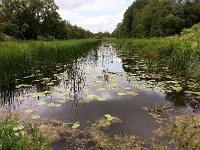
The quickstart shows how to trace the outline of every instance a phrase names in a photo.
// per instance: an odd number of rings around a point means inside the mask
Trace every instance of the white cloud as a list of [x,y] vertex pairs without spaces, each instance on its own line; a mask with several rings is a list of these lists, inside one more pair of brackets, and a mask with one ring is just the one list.
[[132,2],[132,0],[74,0],[66,2],[67,1],[61,0],[55,0],[56,4],[60,7],[59,12],[62,18],[69,21],[73,24],[75,24],[93,32],[99,32],[99,31],[103,32],[107,31],[112,32],[115,28],[118,23],[122,21],[123,15],[125,11]]

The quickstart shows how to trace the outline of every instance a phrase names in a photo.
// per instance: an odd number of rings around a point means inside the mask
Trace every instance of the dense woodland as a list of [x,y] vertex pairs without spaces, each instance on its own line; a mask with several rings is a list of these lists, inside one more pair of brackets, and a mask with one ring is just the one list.
[[133,38],[154,37],[163,37],[178,34],[180,35],[181,31],[185,28],[189,28],[196,23],[200,22],[200,0],[136,0],[127,10],[124,15],[123,22],[119,23],[117,27],[113,33],[113,36],[120,38]]
[[93,33],[92,33],[74,25],[71,25],[68,21],[62,20],[60,16],[57,11],[60,8],[55,4],[54,0],[0,0],[0,40],[3,40],[7,38],[11,38],[23,40],[32,39],[76,39],[87,38],[93,36]]

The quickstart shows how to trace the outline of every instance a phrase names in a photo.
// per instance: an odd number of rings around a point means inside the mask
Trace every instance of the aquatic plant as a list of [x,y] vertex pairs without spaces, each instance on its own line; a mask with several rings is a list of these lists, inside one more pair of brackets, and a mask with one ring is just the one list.
[[51,148],[50,144],[48,142],[39,132],[36,126],[31,125],[31,126],[26,129],[25,128],[19,118],[17,117],[6,116],[6,117],[1,120],[0,125],[0,149],[3,150],[28,150],[26,149],[33,150],[50,150]]
[[150,70],[160,69],[164,67],[167,67],[171,72],[172,73],[176,75],[184,76],[187,78],[193,78],[199,81],[200,77],[200,71],[199,73],[200,63],[200,50],[199,45],[200,41],[199,39],[191,41],[180,38],[174,37],[170,37],[168,38],[163,38],[141,39],[115,39],[111,41],[115,43],[116,43],[118,47],[118,53],[122,55],[126,54],[128,56],[132,56],[136,54],[143,59],[149,60],[148,61],[148,66]]
[[100,40],[90,39],[86,39],[82,40],[78,40],[58,41],[33,41],[19,42],[21,41],[15,42],[4,42],[0,43],[0,48],[1,46],[0,53],[0,86],[9,86],[15,84],[15,79],[19,79],[26,76],[34,78],[35,76],[43,71],[44,72],[50,69],[48,66],[55,67],[56,63],[66,64],[74,59],[76,59],[85,55],[93,48],[99,44]]

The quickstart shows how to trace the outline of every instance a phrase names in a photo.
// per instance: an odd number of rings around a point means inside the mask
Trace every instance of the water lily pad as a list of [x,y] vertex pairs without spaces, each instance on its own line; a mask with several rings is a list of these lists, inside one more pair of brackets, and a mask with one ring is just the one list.
[[19,131],[24,129],[24,126],[23,125],[19,125],[19,126],[13,128],[14,131]]
[[124,87],[125,90],[130,90],[132,88],[128,87]]
[[40,118],[40,116],[38,115],[33,115],[31,118],[34,120],[36,120]]
[[103,81],[97,80],[97,81],[94,82],[98,83],[103,83]]
[[50,94],[52,92],[50,91],[45,91],[42,93],[46,94]]
[[89,90],[87,89],[83,89],[83,93],[89,93]]
[[125,93],[117,93],[118,96],[125,96],[127,94]]
[[115,118],[109,114],[105,114],[104,117],[109,121],[111,121]]
[[140,94],[133,92],[127,92],[128,95],[137,96]]
[[52,103],[51,103],[46,104],[50,107],[55,107],[56,104]]
[[27,113],[32,113],[34,111],[30,109],[29,109],[24,111]]
[[80,127],[80,123],[78,122],[77,122],[73,124],[72,129],[76,129]]
[[105,91],[107,89],[103,88],[100,88],[96,89],[96,91]]
[[36,105],[41,106],[46,104],[46,102],[40,102]]
[[105,124],[106,126],[110,126],[111,124],[111,122],[110,121],[106,121]]
[[60,103],[65,103],[67,101],[63,99],[61,99],[57,101]]
[[106,101],[107,99],[103,97],[97,97],[97,100],[100,101]]
[[55,104],[55,107],[61,107],[61,104]]
[[55,84],[52,82],[45,84],[48,86],[53,86]]
[[94,99],[96,96],[97,95],[91,94],[90,94],[86,96],[86,99]]
[[32,87],[32,85],[22,84],[21,85],[17,85],[16,88],[28,88]]
[[42,93],[34,93],[30,96],[33,98],[41,97],[45,97],[46,95],[45,94],[41,92]]

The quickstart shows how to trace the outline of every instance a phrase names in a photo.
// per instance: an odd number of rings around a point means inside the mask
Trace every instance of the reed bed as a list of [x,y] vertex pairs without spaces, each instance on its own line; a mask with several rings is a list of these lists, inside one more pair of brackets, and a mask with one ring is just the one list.
[[67,62],[71,59],[75,59],[80,57],[86,54],[93,48],[97,46],[100,42],[99,40],[91,39],[82,39],[84,40],[80,40],[58,41],[49,41],[51,42],[43,41],[32,41],[18,42],[20,41],[14,42],[4,42],[0,43],[0,86],[9,86],[15,83],[15,79],[19,77],[20,78],[30,70],[38,66],[39,65],[43,65],[43,63],[63,63]]

